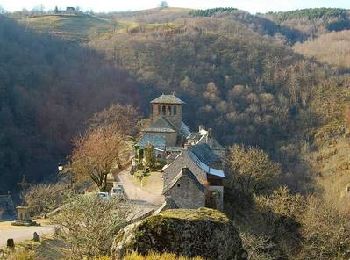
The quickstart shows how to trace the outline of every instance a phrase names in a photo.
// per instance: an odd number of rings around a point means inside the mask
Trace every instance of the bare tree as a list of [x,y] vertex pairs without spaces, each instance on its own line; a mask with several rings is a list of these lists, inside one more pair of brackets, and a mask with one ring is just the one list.
[[64,204],[67,199],[71,197],[72,193],[71,189],[67,189],[67,185],[63,183],[58,183],[54,184],[40,184],[31,186],[24,192],[23,196],[25,204],[30,207],[32,215],[39,215],[43,213],[48,213],[59,207]]
[[246,193],[255,193],[272,187],[276,179],[281,173],[281,168],[279,164],[275,163],[270,160],[268,155],[262,150],[257,148],[235,145],[230,148],[230,150],[226,159],[226,163],[230,174],[228,179],[230,188],[235,187]]
[[169,6],[167,1],[161,1],[160,6],[162,8],[168,8]]
[[83,136],[75,140],[73,152],[71,156],[71,169],[75,176],[76,180],[86,180],[88,177],[92,179],[101,191],[105,191],[107,184],[107,175],[114,170],[121,169],[123,165],[128,162],[132,148],[132,143],[128,136],[122,134],[112,126],[102,126],[97,128],[90,130]]
[[138,122],[140,118],[139,112],[133,106],[129,105],[112,104],[109,108],[97,113],[89,120],[90,128],[94,129],[100,127],[111,126],[123,134],[127,135],[134,136],[138,133]]

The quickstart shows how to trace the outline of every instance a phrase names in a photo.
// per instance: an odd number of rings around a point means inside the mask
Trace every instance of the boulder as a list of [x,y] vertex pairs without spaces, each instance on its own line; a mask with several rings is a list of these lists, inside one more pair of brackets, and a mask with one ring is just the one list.
[[122,259],[128,252],[135,251],[142,255],[146,255],[152,251],[161,253],[166,252],[178,255],[190,257],[200,256],[206,259],[246,259],[246,252],[242,247],[241,240],[237,231],[232,222],[222,213],[216,210],[205,208],[197,209],[170,209],[144,219],[136,223],[130,225],[121,230],[116,237],[112,246],[112,253],[113,259]]

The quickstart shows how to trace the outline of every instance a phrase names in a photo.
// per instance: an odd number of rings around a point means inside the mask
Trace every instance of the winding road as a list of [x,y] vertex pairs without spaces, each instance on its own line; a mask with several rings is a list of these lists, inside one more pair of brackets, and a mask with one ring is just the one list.
[[[158,185],[154,185],[151,190],[152,190],[152,193],[149,189],[147,190],[143,188],[135,182],[134,177],[130,175],[130,168],[128,168],[121,172],[116,175],[115,177],[117,181],[122,183],[126,194],[129,199],[140,203],[150,204],[155,206],[159,206],[163,204],[164,200],[164,196],[162,194],[162,186]],[[161,180],[157,181],[161,183]]]

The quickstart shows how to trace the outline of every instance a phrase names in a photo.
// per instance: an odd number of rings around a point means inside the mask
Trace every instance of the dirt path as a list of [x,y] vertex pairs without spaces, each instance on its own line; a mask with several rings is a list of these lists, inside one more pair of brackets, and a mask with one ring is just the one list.
[[[154,185],[154,189],[150,189],[149,185],[153,184],[148,182],[147,187],[147,189],[142,187],[137,182],[130,174],[130,168],[127,169],[119,173],[116,177],[117,181],[122,183],[124,187],[126,193],[129,199],[136,201],[152,204],[157,206],[161,205],[164,201],[164,196],[160,193],[162,193],[162,186],[158,185]],[[155,178],[161,178],[160,175],[158,176],[153,177]],[[158,180],[157,183],[161,182],[161,180]]]
[[49,225],[42,224],[42,226],[38,227],[19,227],[11,226],[11,221],[7,221],[3,222],[0,222],[0,248],[6,246],[7,239],[11,238],[14,239],[15,244],[27,240],[31,240],[33,237],[33,233],[36,232],[40,235],[38,236],[46,235],[50,235],[54,233],[54,227]]

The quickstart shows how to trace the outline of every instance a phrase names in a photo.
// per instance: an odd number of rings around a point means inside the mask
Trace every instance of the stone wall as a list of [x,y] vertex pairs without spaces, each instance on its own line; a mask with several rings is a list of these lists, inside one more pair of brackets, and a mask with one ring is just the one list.
[[[168,104],[153,104],[152,107],[152,121],[154,122],[161,117],[165,118],[173,124],[179,132],[182,122],[182,105]],[[165,110],[165,114],[162,110],[164,106]]]
[[204,190],[200,189],[193,179],[188,176],[184,175],[178,180],[172,188],[165,192],[165,196],[171,198],[175,203],[177,207],[181,208],[194,209],[206,206],[205,205],[205,195]]
[[177,138],[177,134],[175,133],[162,133],[162,134],[165,138],[166,139],[166,143],[167,147],[175,147],[176,145]]
[[[209,186],[208,188],[210,193],[211,199],[214,203],[216,205],[212,205],[218,210],[223,211],[224,207],[224,187],[222,186]],[[208,206],[210,205],[205,205]]]

